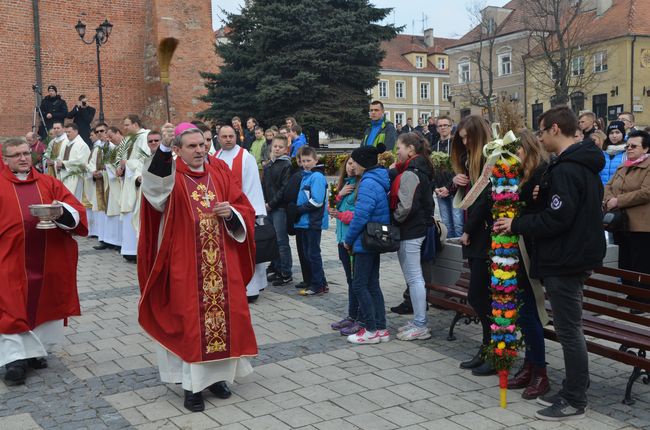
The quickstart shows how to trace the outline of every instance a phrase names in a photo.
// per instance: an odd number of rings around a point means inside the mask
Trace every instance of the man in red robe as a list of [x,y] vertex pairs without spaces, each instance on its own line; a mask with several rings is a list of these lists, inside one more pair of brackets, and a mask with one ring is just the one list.
[[[6,142],[2,148],[2,157],[5,167],[0,172],[0,266],[0,365],[6,365],[5,381],[11,385],[24,384],[28,368],[38,369],[47,367],[46,358],[50,347],[63,339],[64,322],[68,317],[80,315],[76,281],[78,250],[76,241],[72,238],[71,233],[85,236],[87,232],[86,210],[59,180],[38,172],[33,168],[29,144],[23,141],[14,139]],[[36,229],[39,219],[30,215],[29,204],[49,204],[57,201],[63,205],[63,215],[54,222],[58,228],[47,230]]]
[[[254,210],[224,163],[205,163],[205,145],[202,133],[191,124],[180,124],[175,131],[169,123],[163,129],[163,141],[157,151],[145,164],[142,177],[142,201],[138,250],[138,275],[141,291],[139,307],[139,321],[144,330],[157,341],[157,360],[162,382],[181,383],[185,392],[184,406],[195,413],[204,409],[202,392],[206,387],[219,398],[228,398],[231,393],[226,383],[253,372],[247,358],[257,354],[257,346],[248,308],[245,287],[253,275],[255,248],[253,236]],[[172,151],[178,156],[173,160]]]

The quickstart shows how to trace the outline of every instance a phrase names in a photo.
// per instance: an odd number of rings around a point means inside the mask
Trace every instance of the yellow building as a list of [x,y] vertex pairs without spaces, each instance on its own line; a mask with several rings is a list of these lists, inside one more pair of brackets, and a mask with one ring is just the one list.
[[399,35],[390,41],[382,43],[382,49],[386,52],[386,56],[382,62],[379,81],[376,87],[371,90],[371,99],[383,101],[387,119],[397,124],[405,125],[408,117],[413,119],[413,125],[417,125],[417,118],[427,119],[431,116],[448,115],[450,111],[449,92],[449,61],[444,49],[455,39],[434,38],[432,28],[424,31],[424,36],[408,35]]
[[[577,114],[582,111],[593,111],[598,118],[603,118],[607,121],[615,120],[620,112],[629,111],[634,113],[637,125],[644,126],[650,125],[650,19],[650,0],[593,0],[585,4],[584,19],[590,24],[585,26],[580,34],[580,47],[574,57],[570,72],[575,78],[569,104]],[[526,60],[527,80],[526,78],[527,124],[537,129],[537,117],[543,112],[551,107],[551,92],[539,84],[545,80],[551,82],[549,78],[537,72],[544,69],[544,60],[538,55]],[[574,85],[577,79],[584,79],[585,83],[580,85]]]

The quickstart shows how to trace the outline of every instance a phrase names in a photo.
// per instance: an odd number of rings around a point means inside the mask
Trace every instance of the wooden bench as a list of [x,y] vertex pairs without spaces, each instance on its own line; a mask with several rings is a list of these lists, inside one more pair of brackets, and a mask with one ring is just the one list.
[[[632,314],[630,308],[650,313],[650,305],[626,299],[630,296],[650,300],[650,290],[633,286],[639,283],[650,285],[650,275],[606,267],[600,267],[585,281],[583,309],[583,327],[588,351],[634,367],[628,380],[623,403],[629,405],[635,403],[631,393],[634,382],[641,377],[644,384],[650,384],[650,358],[645,356],[650,347],[650,317]],[[452,286],[428,285],[427,300],[434,306],[455,311],[449,330],[447,339],[451,341],[455,340],[454,329],[457,323],[462,320],[467,324],[478,323],[478,319],[467,301],[470,273],[464,271]],[[557,341],[557,336],[552,327],[552,313],[547,300],[546,306],[551,320],[544,330],[545,338]],[[618,346],[606,345],[608,341]],[[623,280],[630,285],[622,284],[619,280]],[[615,278],[614,282],[605,277]]]

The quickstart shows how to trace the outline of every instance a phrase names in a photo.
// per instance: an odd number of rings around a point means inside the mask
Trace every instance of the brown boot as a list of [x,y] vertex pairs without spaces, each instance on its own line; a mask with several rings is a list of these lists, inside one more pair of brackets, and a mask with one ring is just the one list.
[[549,392],[550,388],[550,384],[545,367],[532,367],[532,377],[529,384],[526,388],[522,394],[522,398],[527,399],[534,399],[545,394]]
[[513,378],[508,379],[508,389],[517,389],[524,388],[528,386],[531,380],[532,376],[532,365],[529,361],[524,361],[522,368],[515,374]]

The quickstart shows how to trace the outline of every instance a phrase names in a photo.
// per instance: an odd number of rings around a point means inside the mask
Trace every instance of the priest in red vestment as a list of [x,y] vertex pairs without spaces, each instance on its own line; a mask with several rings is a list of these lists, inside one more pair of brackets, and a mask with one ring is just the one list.
[[228,398],[231,393],[226,383],[253,372],[247,358],[257,354],[257,346],[248,308],[245,287],[253,275],[255,249],[254,238],[254,210],[242,192],[239,183],[231,178],[229,169],[222,163],[205,163],[205,145],[202,133],[191,124],[180,124],[175,131],[169,123],[163,129],[163,141],[153,156],[145,163],[142,179],[142,201],[138,250],[138,275],[141,291],[139,307],[139,321],[144,330],[157,341],[157,360],[162,382],[181,383],[185,392],[185,407],[192,411],[202,411],[204,407],[202,392],[206,387],[219,398]]
[[[87,234],[86,210],[59,180],[38,172],[33,168],[29,145],[25,141],[13,139],[6,142],[2,148],[2,158],[5,165],[0,172],[0,365],[6,365],[5,381],[12,386],[24,383],[28,370],[47,367],[46,357],[51,346],[63,340],[64,321],[69,317],[80,315],[76,281],[78,250],[76,241],[72,238],[71,233],[83,236]],[[63,215],[55,221],[57,228],[49,230],[36,229],[39,219],[30,215],[29,204],[49,204],[56,201],[64,206]]]

